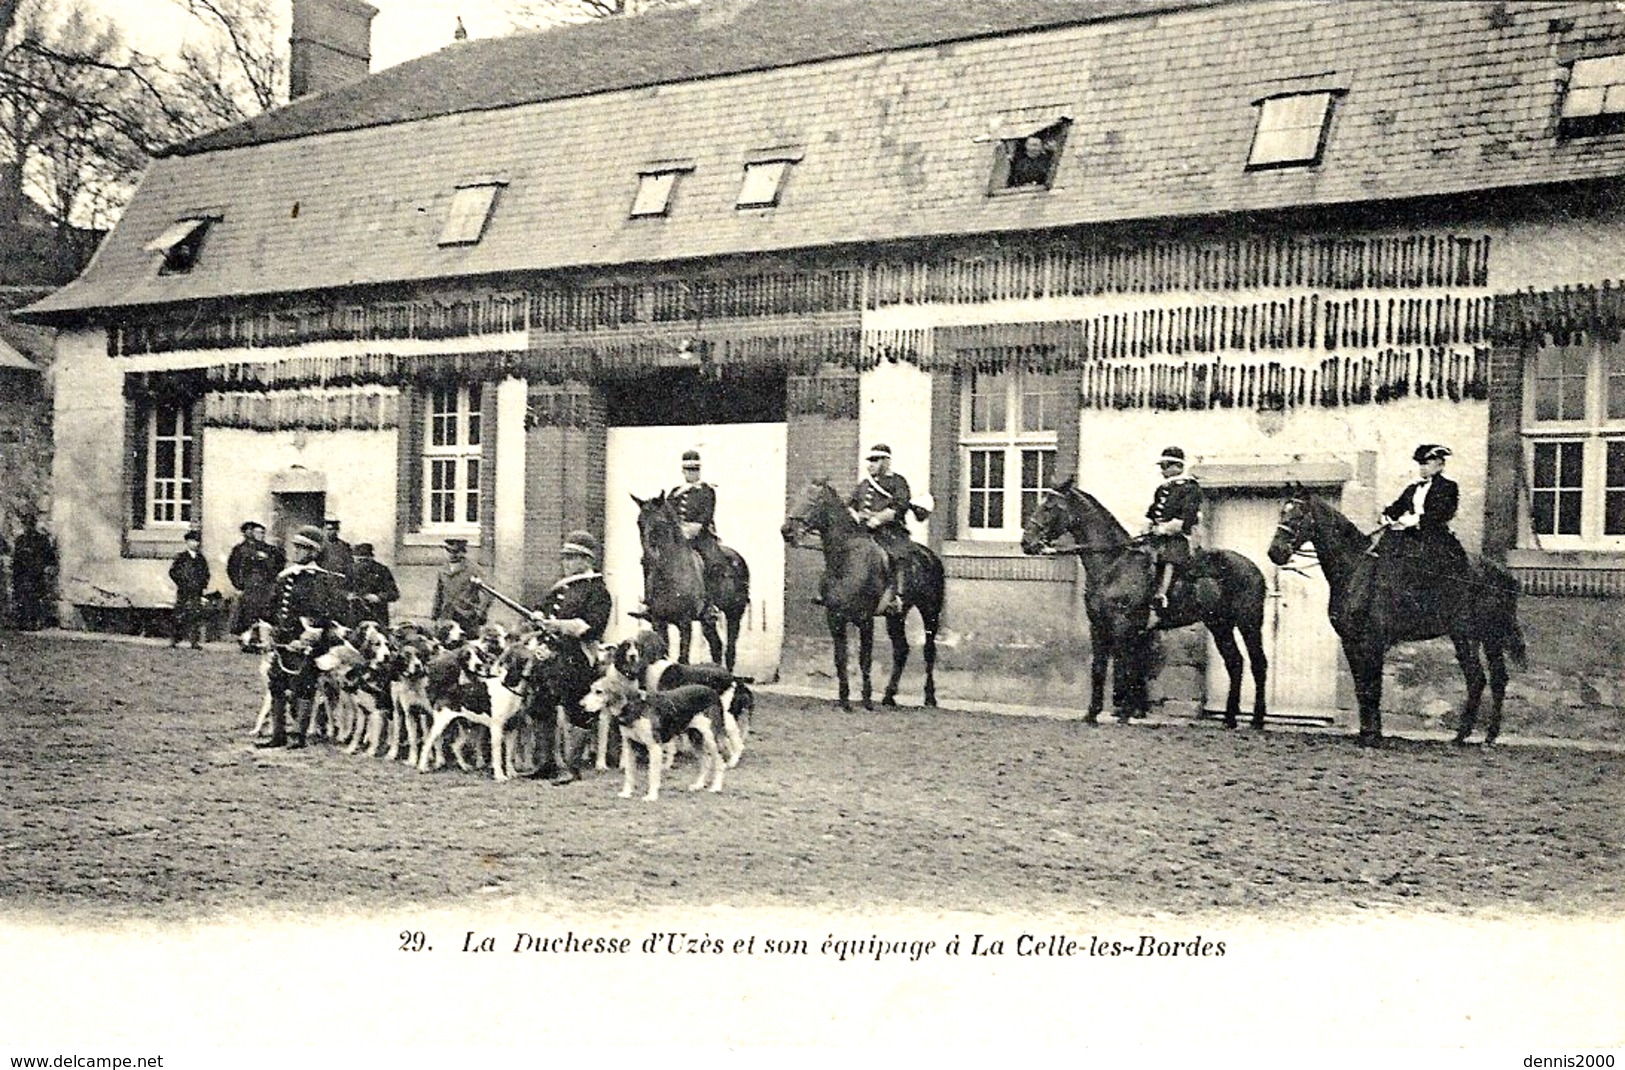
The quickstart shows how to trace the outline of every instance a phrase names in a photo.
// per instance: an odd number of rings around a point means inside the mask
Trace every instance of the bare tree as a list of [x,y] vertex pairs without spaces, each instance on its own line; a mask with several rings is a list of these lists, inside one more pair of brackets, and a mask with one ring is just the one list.
[[697,0],[509,0],[509,20],[515,29],[536,28],[596,18],[635,16],[655,9],[689,5]]

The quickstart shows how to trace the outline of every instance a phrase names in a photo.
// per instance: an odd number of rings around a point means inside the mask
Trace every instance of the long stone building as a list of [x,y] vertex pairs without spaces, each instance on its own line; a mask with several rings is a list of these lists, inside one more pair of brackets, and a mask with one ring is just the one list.
[[[946,556],[959,665],[1026,672],[1076,639],[1081,579],[1072,560],[1023,558],[1014,540],[1041,487],[1069,472],[1130,524],[1148,502],[1162,446],[1183,445],[1210,494],[1206,540],[1263,557],[1283,481],[1312,484],[1364,525],[1410,479],[1417,442],[1447,442],[1463,492],[1458,534],[1522,571],[1530,590],[1618,594],[1625,566],[1625,361],[1619,348],[1620,177],[1625,171],[1625,15],[1615,4],[1058,0],[733,0],[452,47],[365,78],[369,8],[352,0],[308,0],[295,29],[296,66],[333,83],[278,110],[177,147],[154,163],[120,224],[81,277],[29,311],[59,329],[54,514],[67,577],[163,601],[163,563],[194,524],[218,558],[247,516],[290,527],[329,514],[397,567],[408,613],[425,611],[444,537],[467,537],[499,585],[533,598],[551,580],[561,533],[582,526],[602,534],[619,611],[640,595],[630,497],[677,483],[680,451],[698,447],[721,496],[719,526],[756,575],[746,663],[771,672],[790,638],[822,630],[807,603],[819,563],[777,539],[784,509],[812,475],[855,480],[863,446],[882,440],[938,508],[919,534]],[[1281,574],[1272,610],[1277,708],[1316,711],[1347,704],[1318,581]]]

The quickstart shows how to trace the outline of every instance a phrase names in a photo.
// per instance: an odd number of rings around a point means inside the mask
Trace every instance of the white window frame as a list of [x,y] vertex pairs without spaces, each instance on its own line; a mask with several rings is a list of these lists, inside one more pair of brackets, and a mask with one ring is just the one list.
[[736,209],[753,209],[777,207],[794,160],[780,158],[748,161],[744,166],[739,190],[736,200]]
[[[198,444],[192,403],[184,401],[154,401],[150,407],[146,419],[145,509],[142,526],[155,530],[185,530],[193,527],[196,519],[196,497],[193,477],[195,454]],[[166,474],[160,472],[160,446],[171,446],[172,471]]]
[[[960,478],[958,513],[960,537],[971,541],[1018,542],[1022,532],[1024,503],[1035,505],[1043,489],[1055,481],[1061,406],[1068,403],[1061,376],[1011,370],[994,374],[971,373],[961,393]],[[978,429],[977,397],[997,398],[997,392],[978,392],[978,383],[990,378],[1003,378],[1004,426]],[[978,457],[1002,458],[1002,485],[998,487],[977,487]],[[1001,494],[999,524],[973,524],[973,520],[982,519],[979,503],[990,493]],[[1043,397],[1054,410],[1034,420],[1041,426],[1033,430],[1023,430],[1024,417],[1030,410],[1027,399]],[[1024,458],[1029,452],[1043,456],[1030,487],[1024,477]],[[1054,389],[1028,393],[1029,384],[1044,381]]]
[[[1258,115],[1248,156],[1247,170],[1259,170],[1295,167],[1311,167],[1320,164],[1327,142],[1336,91],[1323,89],[1274,95],[1257,101]],[[1319,103],[1319,121],[1308,121],[1317,99]]]
[[[1587,339],[1566,347],[1552,346],[1534,352],[1526,364],[1523,427],[1526,496],[1522,506],[1522,529],[1527,547],[1551,550],[1625,551],[1625,529],[1610,535],[1606,530],[1606,510],[1609,493],[1625,496],[1625,483],[1611,488],[1608,483],[1607,459],[1611,444],[1617,455],[1625,449],[1625,341],[1618,343]],[[1574,442],[1581,447],[1579,531],[1572,533],[1535,531],[1535,501],[1543,488],[1536,487],[1536,455],[1539,448]],[[1543,353],[1558,357],[1579,352],[1585,356],[1583,410],[1576,414],[1560,411],[1564,419],[1539,418],[1537,389]],[[1609,417],[1610,377],[1618,416]],[[1614,362],[1614,375],[1608,374],[1610,357]],[[1554,512],[1554,529],[1559,514]]]
[[685,169],[673,169],[642,171],[638,177],[638,184],[629,213],[629,218],[656,218],[668,215],[678,182]]
[[483,384],[443,384],[428,388],[422,430],[420,531],[440,535],[478,535],[482,497],[491,478],[484,465]]
[[1612,116],[1625,116],[1625,53],[1574,60],[1560,109],[1560,120],[1566,122],[1597,120]]
[[188,274],[195,267],[210,228],[216,220],[214,216],[199,215],[180,218],[143,246],[144,251],[162,253],[159,269],[159,275]]
[[439,246],[479,244],[493,212],[498,194],[503,184],[499,182],[481,182],[456,187],[438,241]]

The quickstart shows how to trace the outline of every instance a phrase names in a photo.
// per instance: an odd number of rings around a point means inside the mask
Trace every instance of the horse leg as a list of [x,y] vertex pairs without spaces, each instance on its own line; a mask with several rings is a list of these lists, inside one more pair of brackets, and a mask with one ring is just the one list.
[[1215,622],[1209,629],[1227,672],[1229,684],[1224,716],[1225,728],[1233,729],[1237,727],[1242,681],[1242,657],[1231,625],[1227,622]]
[[679,635],[678,660],[680,664],[688,664],[690,660],[693,632],[693,621],[676,622]]
[[1265,726],[1267,690],[1268,659],[1264,650],[1261,623],[1248,623],[1239,627],[1246,648],[1249,665],[1255,688],[1255,695],[1251,723],[1252,728],[1262,730]]
[[1353,676],[1360,718],[1358,741],[1363,746],[1380,746],[1382,737],[1380,706],[1382,687],[1382,671],[1383,659],[1382,646],[1369,642],[1344,643],[1345,654]]
[[1485,727],[1484,741],[1486,745],[1494,744],[1501,729],[1503,705],[1508,677],[1503,645],[1499,639],[1493,639],[1485,642],[1485,650],[1489,664],[1489,683],[1491,695],[1491,706]]
[[931,618],[924,620],[923,656],[925,672],[923,703],[926,708],[936,708],[937,702],[934,680],[934,669],[936,658],[936,633],[939,621],[934,614]]
[[1090,702],[1084,719],[1087,724],[1096,724],[1104,706],[1106,678],[1110,656],[1110,651],[1107,643],[1099,634],[1098,629],[1092,629],[1091,637]]
[[827,622],[832,641],[834,661],[838,686],[839,703],[844,710],[850,710],[850,687],[848,671],[848,639],[846,622],[832,612],[827,612]]
[[725,616],[727,631],[724,666],[732,673],[737,659],[737,646],[745,610],[743,605]]
[[1455,653],[1465,681],[1467,692],[1454,742],[1464,743],[1475,727],[1485,685],[1485,674],[1478,654],[1476,641],[1471,638],[1452,636]]
[[861,675],[861,685],[863,706],[867,710],[873,710],[872,687],[872,662],[874,639],[874,622],[872,616],[865,614],[858,624],[859,647],[858,652],[859,671]]
[[892,647],[893,658],[891,674],[882,699],[882,706],[896,706],[896,695],[901,677],[910,652],[906,633],[905,618],[902,613],[886,616],[886,627]]
[[714,614],[707,612],[702,612],[700,623],[701,630],[709,651],[710,659],[713,664],[724,665],[731,668],[731,662],[725,662],[726,654],[722,638],[717,629]]

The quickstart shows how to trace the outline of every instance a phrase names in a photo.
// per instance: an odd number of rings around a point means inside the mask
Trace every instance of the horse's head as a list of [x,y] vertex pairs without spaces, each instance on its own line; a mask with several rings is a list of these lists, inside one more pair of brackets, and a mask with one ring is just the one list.
[[1072,518],[1070,500],[1075,491],[1074,478],[1069,476],[1066,480],[1041,492],[1037,506],[1032,512],[1023,528],[1021,547],[1024,553],[1030,555],[1040,554],[1052,548],[1061,535],[1067,532]]
[[832,514],[832,503],[836,510],[841,509],[840,496],[824,477],[812,481],[803,493],[797,505],[787,516],[781,528],[781,536],[787,544],[796,543],[811,531],[821,536],[828,531]]
[[681,542],[681,523],[674,503],[664,491],[651,498],[643,499],[632,496],[639,509],[637,522],[641,543],[645,550]]
[[1267,551],[1268,558],[1278,566],[1285,565],[1314,535],[1316,523],[1311,495],[1301,484],[1294,484],[1287,489],[1287,496],[1282,506],[1275,532]]

